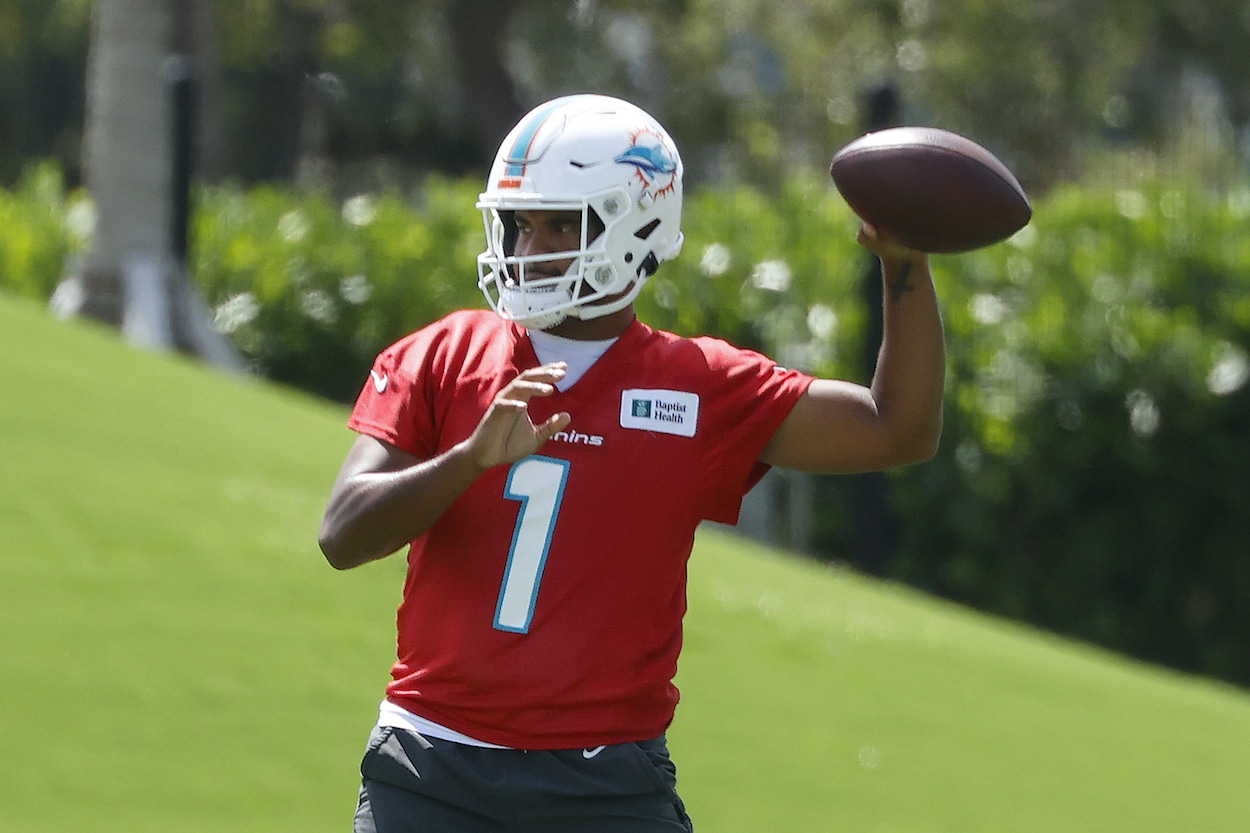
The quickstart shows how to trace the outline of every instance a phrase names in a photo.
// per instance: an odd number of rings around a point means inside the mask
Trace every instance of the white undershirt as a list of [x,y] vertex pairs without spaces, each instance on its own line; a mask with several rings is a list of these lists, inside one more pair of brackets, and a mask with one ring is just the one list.
[[508,748],[476,739],[416,715],[389,701],[384,699],[379,708],[378,727],[386,727],[403,728],[417,733],[425,737],[454,742],[466,745],[485,748],[502,749]]
[[567,390],[580,379],[599,358],[616,342],[616,338],[598,341],[588,341],[571,339],[536,330],[529,330],[528,334],[539,362],[545,364],[556,361],[564,361],[568,364],[567,375],[555,386],[562,392]]

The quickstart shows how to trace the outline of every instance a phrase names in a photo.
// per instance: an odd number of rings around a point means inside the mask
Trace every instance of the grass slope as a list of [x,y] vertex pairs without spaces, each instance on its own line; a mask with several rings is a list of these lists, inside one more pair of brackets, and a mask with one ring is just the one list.
[[[37,307],[0,297],[0,634],[0,829],[33,833],[57,831],[341,831],[349,829],[359,754],[386,677],[402,564],[399,558],[341,575],[322,564],[313,539],[322,503],[349,439],[342,409],[268,386],[217,374],[189,362],[130,350],[96,327],[53,323]],[[966,611],[896,587],[787,557],[708,529],[692,563],[687,648],[679,675],[685,697],[671,737],[687,802],[701,831],[863,831],[875,833],[946,831],[1242,831],[1250,827],[1250,695],[1230,688],[1149,668]]]

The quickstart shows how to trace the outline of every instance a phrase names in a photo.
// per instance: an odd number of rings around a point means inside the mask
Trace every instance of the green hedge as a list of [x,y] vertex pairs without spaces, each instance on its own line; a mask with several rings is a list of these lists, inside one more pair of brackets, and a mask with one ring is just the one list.
[[[192,272],[218,312],[218,323],[265,375],[341,401],[354,399],[371,358],[389,342],[457,307],[485,305],[478,288],[475,259],[484,244],[482,219],[473,207],[481,183],[433,178],[411,202],[397,194],[361,195],[339,202],[321,193],[303,194],[268,186],[245,192],[230,188],[203,192],[196,215]],[[685,228],[688,240],[684,256],[662,268],[639,302],[640,315],[653,324],[686,333],[713,332],[760,349],[770,349],[813,318],[819,333],[783,351],[828,367],[836,357],[835,330],[831,306],[863,260],[853,239],[853,220],[831,190],[793,183],[776,203],[751,190],[700,193],[690,197]],[[810,298],[824,298],[824,306],[812,313]]]
[[85,252],[94,222],[92,202],[81,192],[67,193],[60,169],[50,162],[29,167],[23,174],[17,187],[11,191],[0,188],[0,288],[27,298],[46,299],[50,297],[71,259]]
[[398,194],[360,195],[341,202],[322,193],[302,194],[268,185],[245,192],[230,187],[201,193],[193,227],[194,253],[190,270],[216,310],[218,328],[228,333],[264,376],[341,401],[353,401],[376,353],[389,343],[449,309],[479,302],[474,259],[481,247],[482,221],[472,208],[477,191],[468,183],[434,179],[427,182],[415,208]]
[[1031,229],[1010,244],[941,265],[951,356],[945,441],[938,460],[895,477],[897,510],[905,520],[895,575],[948,596],[1174,666],[1250,683],[1250,558],[1250,386],[1250,241],[1246,235],[1250,196],[1244,185],[1224,195],[1178,189],[1165,182],[1145,182],[1139,189],[1101,192],[1066,189],[1046,198]]
[[[1006,243],[970,254],[933,260],[948,332],[948,388],[944,444],[933,462],[891,473],[888,485],[899,538],[884,573],[942,595],[1171,665],[1250,684],[1250,558],[1250,475],[1242,461],[1250,459],[1250,235],[1250,192],[1243,186],[1217,195],[1156,179],[1129,189],[1070,187],[1039,200],[1033,225]],[[417,195],[371,194],[344,200],[277,187],[208,189],[198,195],[191,269],[216,312],[216,323],[267,377],[342,401],[351,401],[374,354],[393,339],[458,306],[481,306],[473,258],[483,245],[476,182],[434,178]],[[863,292],[868,259],[854,241],[856,221],[822,175],[796,176],[771,196],[746,188],[700,188],[688,196],[683,257],[663,267],[638,302],[645,321],[686,334],[710,332],[821,373],[862,380],[869,318]],[[79,194],[66,194],[54,170],[41,166],[12,193],[0,192],[0,287],[46,298],[69,259],[86,245],[91,203]],[[825,557],[855,561],[847,521],[853,510],[844,485],[823,483],[817,547]]]

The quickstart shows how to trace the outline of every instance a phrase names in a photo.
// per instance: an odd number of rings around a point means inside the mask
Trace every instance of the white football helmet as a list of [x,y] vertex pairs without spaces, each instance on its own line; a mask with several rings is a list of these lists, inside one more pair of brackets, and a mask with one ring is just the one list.
[[[676,257],[681,250],[682,163],[674,142],[659,123],[639,107],[612,97],[586,94],[562,97],[538,106],[523,118],[502,143],[477,206],[483,213],[487,245],[478,258],[479,285],[491,307],[504,318],[534,329],[549,329],[569,317],[591,319],[620,310],[632,302],[660,262]],[[582,230],[580,250],[520,257],[513,254],[518,232],[512,215],[519,210],[581,211]],[[567,260],[574,260],[563,276],[526,275],[534,263]],[[603,232],[587,239],[600,226]]]

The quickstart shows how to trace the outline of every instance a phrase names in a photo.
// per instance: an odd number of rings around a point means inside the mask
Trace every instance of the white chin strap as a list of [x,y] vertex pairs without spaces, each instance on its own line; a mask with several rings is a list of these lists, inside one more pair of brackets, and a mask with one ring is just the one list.
[[[513,287],[501,287],[498,308],[501,314],[529,329],[545,330],[556,326],[569,318],[589,320],[616,312],[631,304],[637,292],[629,293],[612,303],[589,304],[552,311],[546,310],[554,296],[558,304],[567,303],[572,297],[567,289],[551,290],[543,292],[529,292]],[[635,286],[639,288],[644,281],[640,278]]]
[[529,291],[516,287],[500,286],[499,309],[507,317],[528,328],[542,330],[556,326],[568,317],[568,309],[553,312],[548,309],[553,305],[563,305],[572,300],[570,290],[553,288],[543,291]]

